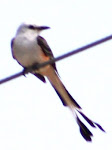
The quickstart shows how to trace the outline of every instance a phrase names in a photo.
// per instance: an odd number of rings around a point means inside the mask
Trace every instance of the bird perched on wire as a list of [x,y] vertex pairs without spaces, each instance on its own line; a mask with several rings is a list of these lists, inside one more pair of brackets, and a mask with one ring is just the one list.
[[[20,25],[15,36],[12,40],[11,45],[13,58],[17,60],[17,61],[24,69],[24,74],[26,70],[27,71],[28,68],[35,68],[35,65],[43,63],[54,58],[53,54],[49,46],[44,38],[39,35],[41,31],[48,29],[50,28],[46,26],[39,26],[30,24],[26,24],[24,23]],[[91,132],[84,124],[80,119],[79,117],[79,113],[92,127],[97,127],[104,131],[104,129],[97,123],[88,118],[82,111],[81,107],[80,106],[70,94],[65,87],[59,77],[55,63],[51,64],[50,64],[39,69],[34,69],[31,73],[33,74],[45,83],[46,81],[45,76],[49,80],[52,86],[58,95],[62,102],[64,106],[66,106],[70,109],[74,116],[79,127],[80,131],[81,134],[86,141],[91,141],[92,139],[90,138],[94,135]]]

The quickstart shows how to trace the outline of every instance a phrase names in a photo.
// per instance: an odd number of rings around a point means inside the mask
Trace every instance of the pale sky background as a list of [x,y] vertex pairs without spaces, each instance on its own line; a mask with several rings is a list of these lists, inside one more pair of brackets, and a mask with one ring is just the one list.
[[[3,150],[58,150],[108,150],[112,150],[112,76],[112,41],[110,41],[73,56],[63,60],[57,63],[57,67],[62,80],[71,94],[81,106],[86,114],[95,121],[102,125],[106,132],[105,134],[98,129],[93,129],[90,127],[94,135],[92,143],[86,142],[79,133],[79,129],[72,115],[67,108],[63,107],[62,103],[49,83],[44,84],[32,75],[27,75],[27,78],[21,77],[1,85],[0,86],[0,149]],[[55,56],[58,56],[108,35],[112,34],[112,0],[106,0],[51,0],[5,0],[0,2],[0,69],[0,79],[7,77],[22,70],[22,67],[12,58],[11,54],[10,41],[15,34],[18,27],[22,22],[31,20],[40,25],[50,26],[52,28],[40,34],[45,38],[46,38]]]

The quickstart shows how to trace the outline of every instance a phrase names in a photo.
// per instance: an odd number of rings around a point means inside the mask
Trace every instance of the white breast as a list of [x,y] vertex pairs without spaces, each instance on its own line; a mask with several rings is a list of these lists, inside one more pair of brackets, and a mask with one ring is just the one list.
[[22,66],[26,67],[30,66],[35,63],[40,63],[44,62],[44,60],[42,56],[43,55],[43,51],[42,51],[40,46],[39,46],[35,37],[30,38],[22,36],[17,36],[15,40],[14,39],[13,52],[14,56],[17,60]]

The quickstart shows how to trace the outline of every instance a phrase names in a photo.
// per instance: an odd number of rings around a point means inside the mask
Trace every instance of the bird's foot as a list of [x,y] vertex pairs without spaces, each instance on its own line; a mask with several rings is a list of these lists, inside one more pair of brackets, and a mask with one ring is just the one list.
[[26,78],[26,74],[27,74],[32,71],[32,68],[31,67],[27,68],[25,67],[23,70],[23,74]]
[[24,67],[23,72],[23,74],[24,76],[29,73],[33,73],[37,72],[38,68],[38,63],[33,64],[31,67]]

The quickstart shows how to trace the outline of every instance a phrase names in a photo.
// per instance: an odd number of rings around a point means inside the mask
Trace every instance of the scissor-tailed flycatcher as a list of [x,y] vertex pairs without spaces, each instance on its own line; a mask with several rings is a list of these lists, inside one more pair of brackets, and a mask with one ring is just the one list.
[[[42,30],[49,29],[49,27],[43,26],[27,25],[29,24],[22,24],[18,29],[15,38],[14,37],[11,44],[12,50],[12,54],[14,59],[16,59],[19,64],[25,68],[23,69],[29,69],[27,68],[35,66],[35,64],[38,64],[43,63],[49,60],[54,58],[53,54],[50,48],[45,39],[40,36],[39,35],[39,34]],[[99,127],[103,132],[104,130],[98,123],[94,122],[87,117],[81,110],[81,108],[79,105],[73,98],[66,89],[65,87],[59,78],[56,67],[55,62],[54,64],[46,66],[37,70],[34,70],[33,74],[41,80],[41,81],[46,82],[44,75],[45,76],[46,76],[55,90],[62,102],[64,106],[68,106],[75,118],[77,123],[79,126],[81,135],[83,136],[85,140],[90,141],[91,141],[91,138],[93,135],[90,131],[82,122],[79,118],[78,114],[79,114],[93,127]]]

